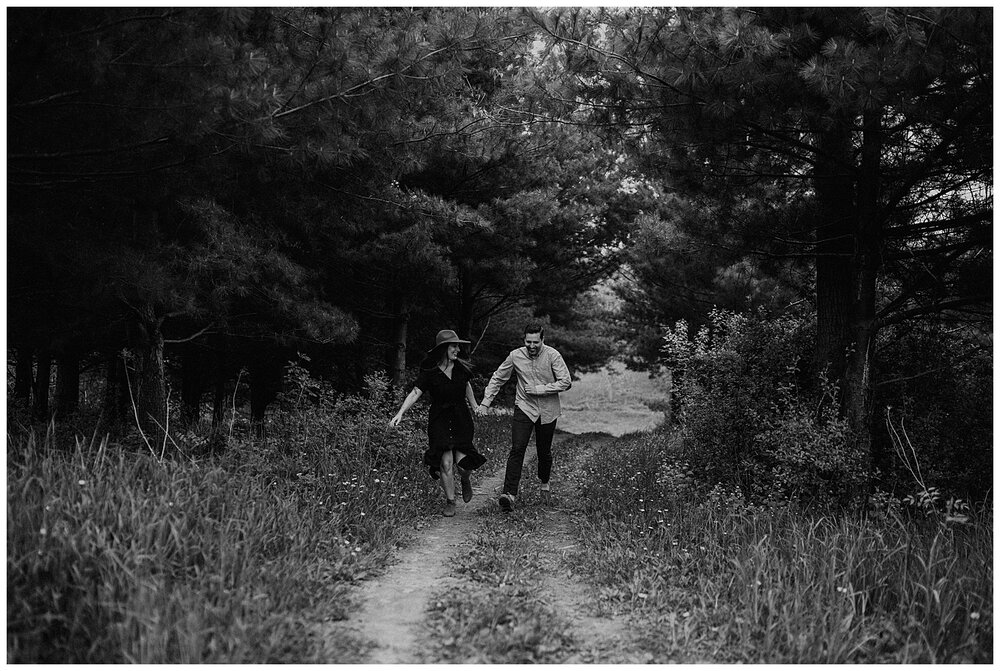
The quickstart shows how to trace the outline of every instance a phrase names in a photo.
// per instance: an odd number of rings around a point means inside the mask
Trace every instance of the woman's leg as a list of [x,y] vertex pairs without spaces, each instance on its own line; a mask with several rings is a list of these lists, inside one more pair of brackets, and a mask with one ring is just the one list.
[[473,498],[473,492],[470,479],[470,471],[462,468],[460,465],[466,455],[458,450],[454,450],[454,457],[455,467],[461,480],[461,488],[463,501],[467,503]]
[[453,468],[454,458],[453,451],[449,449],[442,453],[441,462],[440,481],[445,494],[448,501],[454,501],[455,495],[455,486],[453,474]]

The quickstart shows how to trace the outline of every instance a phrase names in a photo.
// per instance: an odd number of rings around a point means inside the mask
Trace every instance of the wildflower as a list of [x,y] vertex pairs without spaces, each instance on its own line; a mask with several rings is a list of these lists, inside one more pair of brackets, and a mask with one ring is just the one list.
[[970,619],[977,620],[981,617],[979,612],[973,612],[969,614]]
[[78,485],[80,485],[82,486],[87,484],[87,481],[82,479],[78,481]]
[[43,527],[41,529],[40,527],[39,534],[42,536],[46,536],[48,532],[47,533],[47,528]]

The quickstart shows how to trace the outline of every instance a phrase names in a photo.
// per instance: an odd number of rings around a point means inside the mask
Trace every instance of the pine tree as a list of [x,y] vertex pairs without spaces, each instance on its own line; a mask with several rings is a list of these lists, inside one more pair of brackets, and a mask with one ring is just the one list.
[[991,10],[971,8],[697,8],[560,12],[537,16],[578,77],[577,95],[591,104],[595,121],[629,129],[650,167],[669,171],[671,187],[721,203],[730,227],[766,234],[769,253],[810,254],[815,274],[817,329],[815,365],[838,383],[843,411],[867,453],[872,431],[872,394],[879,330],[904,320],[926,317],[981,320],[989,314],[993,294],[985,281],[992,256],[988,230],[992,219],[991,137],[992,45]]

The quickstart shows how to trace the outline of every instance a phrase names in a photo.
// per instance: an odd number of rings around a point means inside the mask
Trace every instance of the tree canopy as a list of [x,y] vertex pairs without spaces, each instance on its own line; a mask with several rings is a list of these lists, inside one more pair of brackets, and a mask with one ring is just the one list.
[[[915,320],[947,322],[969,334],[989,328],[992,306],[992,10],[980,8],[396,8],[39,8],[12,8],[8,14],[8,341],[47,385],[47,359],[68,371],[90,359],[124,375],[149,433],[163,432],[168,381],[166,361],[200,352],[212,362],[218,399],[226,378],[246,364],[260,389],[274,381],[273,365],[301,351],[343,385],[357,384],[370,369],[389,369],[398,384],[439,328],[453,328],[474,342],[486,369],[512,345],[493,336],[516,331],[504,320],[541,319],[573,344],[580,368],[599,362],[615,340],[626,341],[635,361],[656,364],[662,325],[680,317],[703,322],[713,306],[812,309],[817,323],[811,375],[836,380],[843,414],[860,436],[870,435],[874,376],[885,337]],[[19,362],[19,381],[32,369]]]
[[[662,9],[571,10],[536,16],[577,77],[568,80],[561,98],[584,101],[595,119],[623,130],[650,170],[661,170],[679,201],[664,223],[680,232],[670,240],[697,239],[714,251],[689,269],[657,270],[657,259],[677,259],[677,248],[664,256],[647,247],[636,251],[636,263],[645,280],[657,277],[690,300],[717,296],[718,270],[747,265],[748,249],[757,249],[751,270],[784,286],[797,277],[796,260],[812,270],[817,327],[815,369],[838,381],[843,409],[860,437],[871,433],[871,395],[879,334],[894,323],[921,318],[944,319],[987,326],[991,313],[992,148],[992,24],[989,10],[946,8],[704,8]],[[655,241],[647,225],[639,235]]]

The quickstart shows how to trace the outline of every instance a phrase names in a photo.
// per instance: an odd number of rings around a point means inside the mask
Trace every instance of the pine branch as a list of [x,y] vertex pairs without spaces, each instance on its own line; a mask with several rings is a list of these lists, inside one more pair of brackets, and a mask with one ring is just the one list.
[[9,107],[16,108],[28,108],[40,106],[58,100],[80,94],[82,90],[71,90],[46,96],[46,97],[30,101],[9,103]]
[[877,321],[879,328],[903,322],[918,317],[962,308],[991,302],[992,294],[975,294],[964,297],[959,297],[930,303],[899,312],[889,317],[880,317]]
[[936,255],[932,256],[937,260],[933,272],[925,267],[926,272],[922,274],[907,287],[902,290],[895,298],[879,311],[877,318],[884,319],[895,310],[901,307],[922,290],[927,288],[940,280],[935,273],[941,274],[968,250],[976,246],[975,243],[967,243],[953,247],[951,253],[943,257]]
[[182,10],[175,9],[171,9],[159,14],[139,15],[104,23],[94,27],[63,35],[55,39],[53,43],[57,44],[63,41],[77,37],[103,31],[116,26],[128,23],[135,22],[159,20],[163,20],[180,14]]
[[345,90],[309,102],[291,109],[270,114],[270,119],[277,119],[303,111],[316,105],[332,101],[336,99],[344,99],[354,96],[356,92],[390,78],[398,76],[420,63],[448,50],[451,47],[444,47],[431,51],[406,66],[400,70],[383,74],[352,86]]
[[179,344],[189,342],[194,340],[208,332],[214,327],[214,324],[210,324],[192,335],[188,337],[179,339],[165,339],[162,341],[166,344]]
[[72,151],[35,154],[8,154],[8,160],[33,160],[74,158],[99,155],[106,155],[130,151],[156,145],[170,142],[172,138],[165,136],[152,140],[144,141],[121,146],[73,152]]

